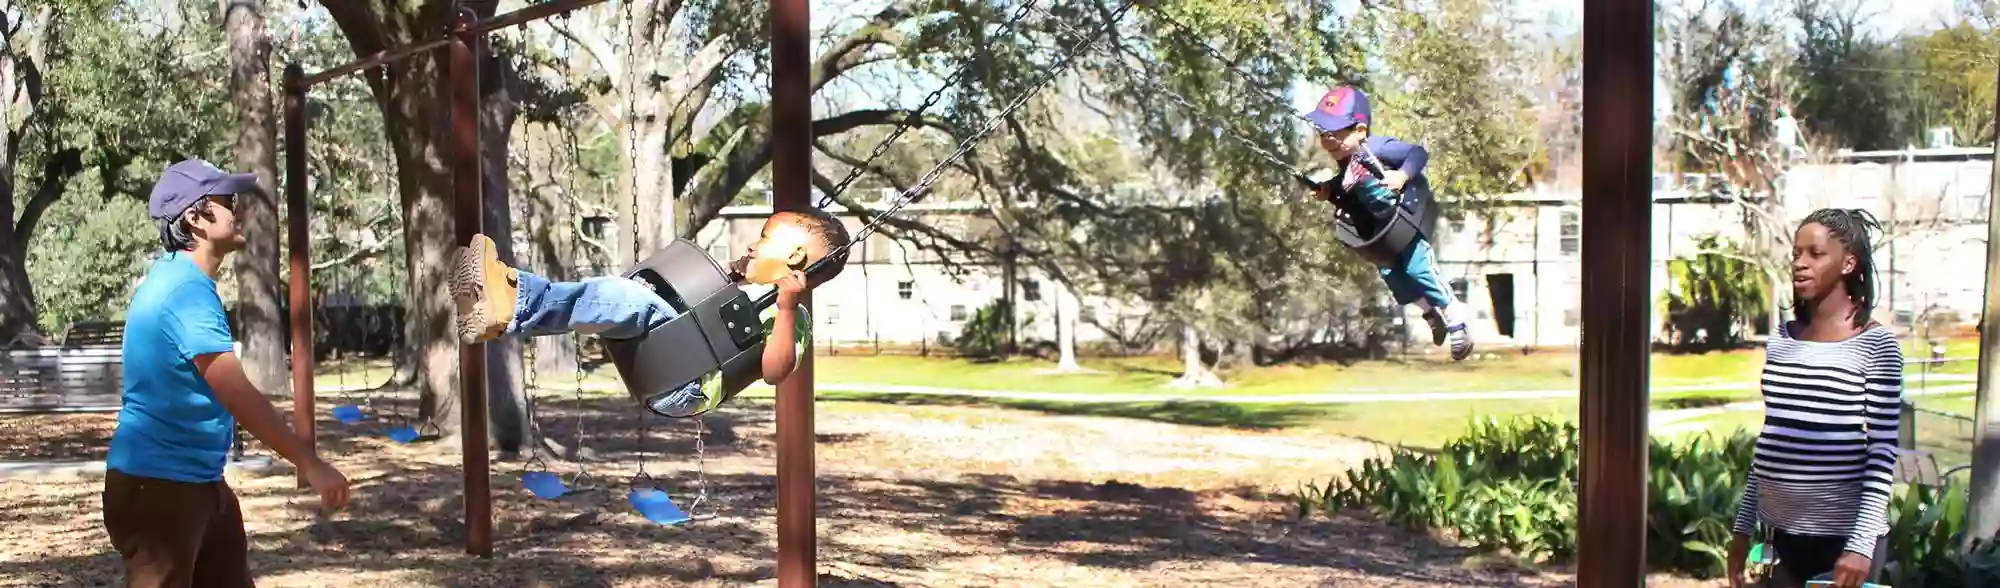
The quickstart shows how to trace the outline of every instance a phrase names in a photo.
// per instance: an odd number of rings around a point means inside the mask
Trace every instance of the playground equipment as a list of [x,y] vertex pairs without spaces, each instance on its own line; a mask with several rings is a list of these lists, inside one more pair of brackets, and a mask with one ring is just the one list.
[[[1632,513],[1644,511],[1648,433],[1645,419],[1649,328],[1645,323],[1650,245],[1650,82],[1642,73],[1652,51],[1648,2],[1609,0],[1586,7],[1586,35],[1607,41],[1585,56],[1585,101],[1595,105],[1585,126],[1586,156],[1584,242],[1584,321],[1594,327],[1584,332],[1581,378],[1583,441],[1579,583],[1588,586],[1637,585],[1643,581],[1644,521]],[[308,77],[296,63],[286,70],[287,208],[306,212],[303,99],[311,87],[331,78],[394,62],[421,52],[445,50],[440,92],[449,101],[454,130],[446,163],[454,172],[454,219],[461,244],[481,230],[482,208],[477,123],[478,95],[475,45],[481,34],[597,4],[604,0],[554,0],[482,21],[460,6],[448,31],[436,38],[395,48]],[[780,587],[811,586],[815,580],[812,366],[810,353],[801,355],[796,373],[779,386],[777,406],[777,573]],[[811,45],[805,0],[773,0],[771,57],[774,202],[779,210],[807,207],[811,173]],[[465,483],[466,551],[482,556],[491,554],[491,501],[487,480],[485,349],[482,343],[460,347]],[[287,214],[290,262],[295,424],[304,440],[314,440],[311,338],[307,214]],[[1113,26],[1133,4],[1127,2],[1105,24]],[[886,217],[915,197],[908,193]],[[1156,17],[1178,27],[1174,19],[1156,11]],[[634,507],[651,503],[635,493]]]

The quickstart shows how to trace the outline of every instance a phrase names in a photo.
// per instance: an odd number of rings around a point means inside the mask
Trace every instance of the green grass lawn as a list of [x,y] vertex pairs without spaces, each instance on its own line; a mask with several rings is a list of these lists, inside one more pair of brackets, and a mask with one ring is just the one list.
[[[1387,361],[1238,368],[1221,373],[1228,386],[1210,390],[1173,390],[1164,386],[1180,374],[1180,362],[1167,357],[1084,358],[1087,374],[1049,374],[1055,363],[1030,359],[984,362],[938,357],[823,355],[815,360],[815,381],[826,383],[1105,395],[1172,394],[1187,396],[1230,396],[1530,390],[1573,390],[1576,386],[1576,354],[1570,353],[1501,354],[1495,359],[1457,363],[1429,360]],[[1329,405],[1195,402],[1088,403],[847,392],[819,390],[820,399],[850,407],[885,404],[990,406],[1055,414],[1124,417],[1202,426],[1302,430],[1430,448],[1460,433],[1472,417],[1540,415],[1574,422],[1578,411],[1576,399],[1409,402]],[[1755,398],[1761,350],[1694,354],[1654,354],[1650,370],[1655,410],[1716,405]],[[391,370],[385,361],[318,365],[316,378],[321,385],[363,386],[387,381]],[[1733,411],[1696,417],[1697,430],[1723,435],[1756,429],[1761,411]],[[1969,393],[1919,397],[1919,406],[1961,414],[1972,412]],[[1919,435],[1942,447],[1952,444],[1958,425],[1932,417],[1925,420]],[[616,372],[607,366],[583,378],[591,386],[617,386]],[[1977,355],[1976,340],[1949,341],[1947,356]],[[574,378],[551,378],[538,385],[558,392],[573,387]],[[1977,362],[1958,362],[1930,373],[1970,373]],[[1672,387],[1746,384],[1719,390],[1676,390]],[[746,397],[770,397],[772,389],[760,385],[745,391]],[[1918,343],[1905,350],[1912,358],[1929,356]],[[1908,385],[1918,388],[1921,366],[1913,366]],[[1961,380],[1932,385],[1965,385]]]

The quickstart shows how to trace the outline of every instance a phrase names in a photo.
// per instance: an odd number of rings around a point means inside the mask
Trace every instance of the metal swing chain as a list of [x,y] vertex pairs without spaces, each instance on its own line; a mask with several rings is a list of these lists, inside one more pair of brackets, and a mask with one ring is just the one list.
[[[964,65],[952,71],[925,99],[919,107],[907,115],[904,124],[895,125],[890,134],[879,142],[872,153],[859,165],[850,166],[848,173],[829,191],[823,195],[815,208],[824,208],[832,202],[835,196],[842,194],[849,185],[860,177],[865,167],[885,155],[893,143],[908,130],[920,126],[924,115],[934,106],[962,75],[971,70],[976,61],[968,59]],[[1035,9],[1036,0],[1027,0],[1001,26],[1002,30],[994,37],[1002,37],[1012,34],[1017,24]]]
[[[705,425],[705,419],[699,417],[694,419],[697,432],[695,438],[695,448],[697,459],[697,476],[696,480],[697,496],[690,504],[686,512],[692,517],[696,517],[696,510],[709,501],[710,495],[706,478],[705,439],[706,434]],[[719,509],[717,504],[709,504],[709,511],[707,515],[698,517],[705,520],[717,518]]]
[[631,481],[630,487],[636,489],[641,478],[650,483],[652,479],[650,475],[646,470],[646,457],[645,446],[649,434],[651,422],[650,413],[645,411],[635,411],[640,424],[634,450],[639,456],[637,471]]
[[[1121,20],[1126,12],[1136,5],[1134,0],[1126,0],[1096,33],[1064,55],[1042,80],[1020,95],[1000,112],[989,118],[980,130],[961,142],[957,150],[945,158],[927,172],[916,185],[902,192],[891,207],[861,227],[850,240],[807,268],[807,273],[829,260],[843,258],[855,243],[862,243],[886,221],[915,200],[942,176],[948,166],[971,151],[978,141],[997,128],[1002,121],[1043,89],[1052,84],[1071,64],[1073,60],[1099,41]],[[765,298],[775,298],[776,291],[765,294]]]
[[[535,435],[528,441],[530,457],[522,466],[524,473],[534,466],[541,466],[531,471],[548,471],[547,463],[543,459],[540,435]],[[540,425],[537,407],[537,398],[531,391],[523,389],[523,394],[527,422],[531,430],[538,429]],[[533,147],[530,143],[522,153],[524,167],[529,173],[529,189],[531,196],[536,189],[532,181],[533,161]],[[538,384],[540,375],[535,368],[534,362],[530,362],[524,366],[530,373],[527,381],[533,384]]]
[[[572,450],[575,454],[577,469],[570,482],[573,487],[589,473],[582,454],[582,444],[584,421],[583,407],[584,403],[583,390],[585,373],[583,363],[584,343],[582,334],[572,332],[570,336],[575,366],[573,396],[576,406],[576,422],[574,429]],[[573,221],[581,219],[575,179],[579,171],[581,158],[574,127],[563,136],[570,155],[570,168],[565,178],[564,195],[570,214],[568,218]],[[582,227],[580,222],[570,227],[571,245],[567,260],[561,261],[573,264],[583,248]],[[570,48],[566,36],[564,42],[566,53]],[[554,167],[551,161],[550,168]]]

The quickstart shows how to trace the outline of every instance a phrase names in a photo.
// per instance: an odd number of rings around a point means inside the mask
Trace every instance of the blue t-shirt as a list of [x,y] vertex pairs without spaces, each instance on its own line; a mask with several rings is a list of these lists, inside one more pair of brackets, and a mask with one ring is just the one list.
[[213,390],[197,370],[193,359],[200,355],[234,351],[234,341],[216,285],[185,252],[168,254],[155,262],[134,295],[126,320],[123,347],[122,406],[107,458],[107,467],[131,475],[197,483],[220,481],[236,427],[233,417],[215,397]]

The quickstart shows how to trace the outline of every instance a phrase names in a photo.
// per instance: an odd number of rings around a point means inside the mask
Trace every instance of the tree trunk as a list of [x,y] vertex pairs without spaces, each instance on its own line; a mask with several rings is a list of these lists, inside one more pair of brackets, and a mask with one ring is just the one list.
[[[0,156],[0,346],[9,345],[22,335],[36,330],[37,309],[32,287],[25,268],[34,215],[17,209],[15,203],[17,170],[21,139],[31,121],[41,116],[41,79],[46,59],[46,48],[53,43],[49,38],[58,32],[56,14],[53,6],[43,6],[36,10],[30,29],[41,32],[22,43],[20,38],[10,34],[5,37],[4,59],[0,59],[0,89],[6,90],[12,98],[0,101],[0,124],[5,124]],[[22,218],[19,228],[15,224],[18,212]],[[27,208],[34,209],[36,202],[31,201]]]
[[[549,195],[537,187],[544,185],[536,175],[539,171],[531,168],[528,174],[531,188],[524,193],[530,204],[530,236],[534,253],[532,268],[552,281],[573,280],[569,265],[575,261],[564,257],[578,255],[575,247],[565,246],[576,243],[569,227],[575,212],[568,206],[558,206]],[[557,387],[558,380],[574,378],[578,374],[576,336],[538,337],[533,339],[535,385],[544,388]],[[573,167],[566,172],[572,174],[576,171]]]
[[[515,73],[507,58],[492,51],[492,43],[482,43],[481,78],[480,130],[484,204],[483,233],[493,239],[501,262],[518,267],[512,239],[511,185],[508,165],[511,130],[518,114]],[[489,416],[492,440],[504,459],[516,457],[526,443],[531,428],[528,422],[521,345],[518,338],[504,337],[486,344]]]
[[404,62],[377,92],[385,92],[387,134],[397,154],[402,215],[409,230],[404,231],[407,274],[408,358],[414,366],[414,382],[420,401],[419,415],[448,437],[455,437],[459,427],[458,346],[452,324],[453,311],[447,280],[452,252],[456,246],[452,201],[453,177],[444,159],[449,151],[449,116],[438,86],[441,64],[431,55],[419,55]]
[[274,394],[289,390],[287,348],[280,318],[279,234],[277,207],[276,125],[272,105],[268,42],[264,0],[230,0],[224,20],[229,46],[231,95],[237,112],[237,139],[234,151],[238,169],[248,169],[258,175],[259,196],[243,199],[235,210],[246,238],[246,247],[235,259],[238,287],[239,340],[242,344],[242,359],[251,382],[263,393]]
[[[437,428],[449,443],[455,443],[461,422],[458,377],[458,344],[452,324],[453,308],[448,289],[450,259],[457,244],[452,204],[453,178],[446,159],[450,154],[451,117],[441,86],[442,51],[417,54],[384,68],[365,71],[383,112],[386,135],[396,155],[401,213],[408,230],[404,231],[407,276],[407,362],[415,366],[410,378],[419,396],[419,417]],[[332,2],[323,5],[357,55],[369,55],[398,45],[435,37],[447,30],[453,3],[389,0],[380,2]],[[492,15],[493,2],[469,2],[481,17]]]
[[1181,345],[1184,364],[1184,374],[1172,382],[1168,386],[1178,388],[1207,387],[1220,387],[1222,382],[1201,359],[1199,332],[1191,325],[1185,325],[1183,329]]
[[1077,372],[1084,371],[1076,359],[1076,330],[1079,323],[1076,317],[1080,300],[1072,295],[1070,289],[1058,282],[1053,290],[1056,312],[1056,325],[1058,332],[1059,364],[1056,372]]

